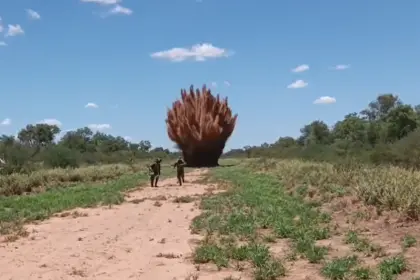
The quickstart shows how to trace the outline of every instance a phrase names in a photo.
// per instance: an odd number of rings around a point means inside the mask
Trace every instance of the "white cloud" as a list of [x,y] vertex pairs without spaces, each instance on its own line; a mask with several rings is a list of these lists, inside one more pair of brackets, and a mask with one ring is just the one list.
[[216,88],[217,86],[217,82],[212,82],[211,85],[211,87]]
[[31,9],[27,9],[26,11],[30,19],[37,20],[41,19],[41,17],[39,13]]
[[232,84],[228,81],[224,81],[224,85],[230,87],[231,85]]
[[119,3],[123,0],[81,0],[81,2],[89,3],[93,3],[103,5],[114,5]]
[[308,83],[303,81],[304,80],[297,80],[291,84],[287,86],[287,88],[292,89],[304,88],[305,87],[309,84]]
[[0,47],[2,47],[7,46],[6,42],[2,41],[0,41]]
[[60,120],[55,119],[44,119],[44,120],[37,122],[39,123],[53,125],[55,125],[59,127],[63,124],[59,121]]
[[133,138],[129,136],[125,136],[124,139],[127,141],[131,141],[132,139]]
[[305,64],[302,64],[291,70],[292,72],[297,73],[303,72],[309,70],[309,65]]
[[111,125],[107,124],[89,124],[88,127],[93,130],[102,131],[107,129],[111,129]]
[[344,70],[350,68],[350,65],[340,64],[335,66],[332,68],[335,70]]
[[117,5],[111,9],[108,13],[109,14],[114,14],[112,15],[121,14],[126,15],[130,15],[134,12],[130,9],[119,5]]
[[5,36],[7,37],[11,36],[10,37],[19,35],[23,35],[24,34],[24,30],[22,28],[19,24],[13,25],[10,24],[9,23],[7,32]]
[[0,124],[4,126],[7,126],[11,124],[11,119],[9,118],[5,118]]
[[98,108],[99,106],[95,103],[90,102],[86,104],[85,107],[86,108]]
[[336,99],[333,97],[327,96],[323,96],[319,98],[314,101],[314,104],[331,104],[336,103]]
[[156,52],[151,54],[151,57],[154,58],[163,59],[175,62],[179,62],[188,59],[194,59],[197,61],[204,61],[210,58],[216,58],[227,57],[233,54],[225,49],[216,47],[209,43],[204,43],[202,44],[198,44],[194,45],[190,48],[173,48],[168,50]]

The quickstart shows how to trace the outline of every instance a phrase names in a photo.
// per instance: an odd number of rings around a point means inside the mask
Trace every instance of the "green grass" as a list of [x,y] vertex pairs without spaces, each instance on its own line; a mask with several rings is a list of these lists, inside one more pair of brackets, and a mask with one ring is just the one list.
[[[206,237],[195,252],[195,262],[200,263],[214,262],[219,268],[232,267],[240,270],[251,265],[254,269],[254,279],[279,279],[286,274],[284,262],[296,260],[303,257],[311,263],[317,263],[324,278],[334,280],[348,279],[363,280],[393,280],[408,270],[408,265],[403,255],[410,247],[416,246],[417,240],[408,234],[401,239],[402,254],[388,257],[382,246],[364,237],[356,231],[348,231],[343,238],[342,245],[347,244],[354,252],[342,258],[327,259],[328,248],[317,246],[315,241],[330,238],[329,223],[331,219],[329,214],[320,212],[320,206],[334,198],[354,194],[354,185],[346,185],[345,181],[357,173],[342,174],[338,175],[333,172],[329,173],[317,168],[317,164],[300,162],[280,162],[265,160],[245,160],[236,166],[216,168],[211,171],[207,182],[216,181],[221,185],[231,185],[227,192],[203,198],[201,205],[203,213],[192,222],[192,230],[196,233],[203,233]],[[291,251],[282,254],[282,260],[277,259],[268,249],[280,240],[286,239]],[[382,179],[380,169],[374,169],[375,174],[370,174],[374,179],[372,186],[366,184],[362,185],[373,193],[382,186],[376,180]],[[372,204],[380,209],[394,209],[384,207],[385,201],[374,203],[361,199],[365,204]],[[375,266],[370,266],[366,258],[380,263]],[[354,213],[359,218],[370,219],[363,213]],[[386,198],[390,201],[397,196],[393,195]],[[397,197],[402,201],[406,196]]]
[[379,265],[380,279],[383,280],[392,280],[396,279],[397,276],[405,271],[406,271],[407,267],[406,261],[403,256],[395,256],[386,259],[382,261]]
[[371,269],[371,268],[360,266],[360,261],[356,255],[346,256],[347,257],[336,258],[330,261],[325,263],[321,271],[324,276],[328,279],[335,280],[345,280],[349,279],[360,280],[373,280],[378,278],[374,270]]
[[[291,246],[295,254],[306,258],[310,263],[318,263],[322,261],[328,250],[324,247],[315,246],[315,242],[329,237],[328,222],[331,218],[326,214],[321,212],[311,204],[305,203],[302,197],[288,195],[276,177],[253,173],[238,166],[212,169],[210,176],[214,179],[220,181],[228,181],[233,186],[230,190],[202,200],[201,207],[205,212],[193,220],[192,231],[206,233],[207,237],[197,249],[195,253],[195,261],[199,263],[212,262],[219,267],[228,266],[229,261],[248,261],[252,263],[254,268],[254,280],[274,279],[285,274],[285,270],[281,262],[272,256],[269,251],[266,242],[274,242],[276,238],[288,238],[291,242]],[[239,246],[238,241],[245,242],[245,245]]]
[[[36,194],[20,196],[17,195],[4,197],[0,197],[0,234],[7,234],[19,228],[22,223],[38,220],[42,220],[47,218],[54,214],[76,208],[86,208],[101,205],[108,205],[119,204],[124,201],[124,192],[140,185],[145,184],[148,180],[147,174],[141,173],[122,176],[116,180],[109,181],[108,183],[91,183],[81,184],[70,187],[66,187],[52,188],[44,192]],[[165,178],[173,176],[174,170],[166,168],[162,171]]]
[[358,264],[358,260],[356,256],[348,256],[341,258],[337,258],[325,264],[324,268],[322,270],[322,274],[329,279],[334,280],[341,280],[348,279],[352,272],[352,269]]

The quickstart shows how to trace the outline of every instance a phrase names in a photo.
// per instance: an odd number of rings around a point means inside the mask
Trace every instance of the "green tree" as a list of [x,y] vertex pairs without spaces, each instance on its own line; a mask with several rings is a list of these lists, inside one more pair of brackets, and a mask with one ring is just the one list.
[[384,121],[386,122],[387,132],[387,140],[393,142],[402,138],[406,136],[411,132],[415,130],[418,126],[418,117],[413,107],[409,105],[399,105],[388,112],[386,116],[384,116]]
[[307,125],[306,125],[300,130],[301,134],[301,135],[298,141],[299,143],[304,145],[323,144],[327,144],[331,143],[332,138],[331,137],[330,131],[328,126],[325,122],[318,120],[316,120]]
[[96,148],[92,140],[93,133],[91,129],[87,127],[83,127],[85,128],[81,128],[74,131],[69,131],[63,136],[59,142],[59,144],[63,146],[73,150],[78,151],[81,153],[91,152],[91,153],[96,151]]
[[149,152],[152,146],[150,142],[151,141],[146,140],[142,140],[141,142],[140,140],[139,147],[140,151],[145,152]]

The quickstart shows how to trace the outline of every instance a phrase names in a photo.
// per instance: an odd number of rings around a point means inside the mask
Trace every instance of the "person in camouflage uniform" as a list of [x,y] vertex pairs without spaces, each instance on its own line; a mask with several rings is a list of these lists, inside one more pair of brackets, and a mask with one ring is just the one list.
[[155,161],[152,165],[149,166],[150,177],[150,181],[151,187],[157,187],[158,180],[161,173],[161,162],[162,160],[158,158]]
[[184,175],[184,168],[186,164],[183,160],[180,156],[173,166],[175,168],[176,166],[177,170],[177,177],[179,185],[182,186],[182,182],[183,184],[185,182]]

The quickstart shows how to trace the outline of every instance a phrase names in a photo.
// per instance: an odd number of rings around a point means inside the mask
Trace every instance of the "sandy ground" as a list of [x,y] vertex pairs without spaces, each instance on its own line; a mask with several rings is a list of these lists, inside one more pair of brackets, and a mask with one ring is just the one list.
[[0,279],[14,279],[18,280],[43,279],[55,280],[62,279],[149,279],[169,280],[178,279],[222,279],[235,273],[227,271],[220,272],[198,271],[189,258],[194,245],[200,236],[191,234],[189,229],[192,219],[200,213],[196,202],[184,203],[173,203],[174,197],[200,195],[208,191],[208,186],[195,183],[189,183],[199,178],[203,171],[196,170],[186,176],[187,183],[180,188],[176,183],[176,178],[161,180],[159,188],[145,187],[127,194],[127,202],[117,206],[91,209],[77,209],[77,218],[72,215],[51,218],[36,225],[28,225],[29,236],[13,242],[0,243]]

